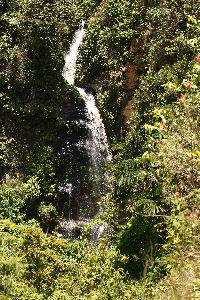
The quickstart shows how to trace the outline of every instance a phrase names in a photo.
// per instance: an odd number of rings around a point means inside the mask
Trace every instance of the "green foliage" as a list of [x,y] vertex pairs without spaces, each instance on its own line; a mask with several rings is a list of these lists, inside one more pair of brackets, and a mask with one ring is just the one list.
[[[122,109],[134,93],[127,90],[127,72],[132,64],[136,72],[132,74],[134,85],[137,86],[139,81],[139,89],[134,96],[134,111],[139,113],[138,118],[142,121],[147,118],[151,118],[152,109],[156,101],[162,101],[163,86],[166,77],[164,66],[168,68],[172,67],[182,77],[188,65],[188,60],[193,58],[194,53],[196,50],[189,45],[189,40],[198,36],[198,29],[192,30],[187,25],[188,16],[192,14],[191,20],[196,20],[199,16],[198,4],[182,1],[178,4],[174,1],[167,1],[163,3],[152,1],[136,1],[132,2],[124,0],[118,1],[107,0],[103,2],[96,13],[90,19],[88,24],[87,35],[81,49],[81,69],[78,73],[79,80],[83,82],[96,83],[101,112],[105,118],[105,124],[109,139],[113,139],[114,134],[120,139],[120,128],[123,124],[121,116]],[[112,95],[113,85],[116,86],[116,93]],[[173,95],[168,95],[168,99],[163,100],[169,102]],[[161,74],[155,74],[162,68]],[[156,96],[157,91],[160,94],[158,99]],[[143,78],[139,77],[143,73]],[[161,79],[163,83],[158,83]]]
[[1,173],[2,175],[11,170],[16,170],[17,163],[15,160],[15,153],[17,152],[16,145],[16,141],[12,138],[8,139],[4,136],[3,136],[1,141],[0,142],[0,167]]
[[29,172],[30,176],[37,176],[41,189],[42,194],[43,192],[44,197],[48,197],[49,198],[55,196],[55,161],[56,159],[52,152],[52,148],[50,147],[43,146],[39,146],[34,152],[27,155],[26,157],[29,168],[28,172]]
[[29,213],[30,215],[32,210],[40,194],[40,187],[38,183],[38,177],[31,177],[26,183],[22,183],[16,180],[14,180],[9,183],[5,183],[1,185],[0,190],[0,214],[2,218],[7,218],[14,222],[19,222],[25,219],[29,218]]
[[45,292],[47,296],[52,292],[51,290],[56,281],[57,277],[59,276],[63,269],[61,257],[65,244],[62,240],[57,240],[55,237],[45,238],[44,233],[38,228],[30,228],[25,232],[21,242],[19,246],[20,251],[22,251],[27,266],[23,275],[34,287],[36,287],[39,292]]
[[[143,273],[157,280],[165,272],[160,264],[155,263],[162,254],[162,244],[165,240],[167,223],[165,221],[174,206],[173,199],[177,194],[187,200],[190,192],[199,186],[199,144],[198,140],[199,132],[199,55],[195,66],[192,60],[198,49],[188,43],[188,37],[185,33],[187,27],[185,17],[177,12],[173,23],[169,25],[173,7],[177,11],[176,3],[165,3],[163,7],[151,5],[147,8],[146,17],[153,26],[150,30],[153,35],[142,32],[146,38],[143,45],[143,49],[147,54],[144,60],[148,70],[140,78],[139,87],[134,92],[130,132],[126,136],[124,141],[113,146],[114,153],[113,166],[114,177],[113,184],[114,192],[110,200],[115,205],[119,207],[120,222],[128,224],[122,230],[118,242],[118,246],[121,252],[129,256],[129,261],[126,267],[136,276]],[[171,37],[173,31],[181,46],[176,48],[167,40],[167,36]],[[189,27],[188,34],[191,38],[198,29]],[[109,92],[105,91],[101,96],[103,106]],[[198,15],[198,11],[194,5],[195,14]],[[180,238],[178,244],[184,243]],[[161,25],[159,17],[164,21]],[[187,5],[184,14],[189,9]],[[198,22],[194,21],[194,28]],[[109,119],[108,113],[104,115]],[[180,28],[185,28],[183,32]]]
[[197,278],[199,273],[199,236],[200,225],[199,222],[199,211],[197,208],[199,205],[199,190],[194,190],[190,196],[190,205],[184,200],[180,198],[174,198],[172,201],[174,205],[171,216],[166,220],[167,226],[167,238],[165,243],[163,246],[163,256],[161,260],[168,272],[168,276],[160,281],[159,284],[152,289],[152,299],[162,299],[163,297],[166,299],[177,299],[177,297],[186,299],[197,298],[199,297],[200,289],[199,282]]
[[155,224],[162,221],[161,218],[142,216],[138,215],[130,219],[124,228],[118,240],[117,247],[120,251],[120,252],[129,257],[128,263],[127,263],[126,267],[131,275],[135,278],[139,278],[143,276],[144,269],[146,270],[148,266],[153,263],[154,255],[159,255],[156,253],[158,244],[163,243],[161,235],[160,237],[160,232],[156,229]]
[[108,0],[110,1],[105,1],[98,11],[96,15],[89,20],[87,35],[84,45],[81,50],[82,65],[84,72],[83,74],[91,79],[98,69],[98,74],[105,76],[109,70],[109,69],[118,67],[126,60],[128,53],[128,47],[130,39],[134,33],[133,27],[138,20],[138,16],[137,3],[130,4],[130,1],[118,1]]
[[58,221],[58,214],[55,207],[52,204],[46,205],[43,201],[38,208],[38,216],[40,221],[42,225],[42,228],[47,230],[48,232],[49,228],[51,231],[56,225]]
[[[6,265],[3,264],[1,269],[0,286],[3,297],[9,297],[12,295],[19,298],[28,299],[26,291],[29,291],[29,299],[34,299],[35,296],[38,299],[57,299],[61,294],[63,299],[88,299],[88,297],[95,299],[106,299],[110,298],[117,299],[131,299],[133,294],[131,288],[123,271],[120,267],[120,264],[124,263],[126,258],[122,256],[114,249],[106,249],[106,245],[102,243],[94,247],[89,246],[83,241],[77,241],[72,243],[62,239],[58,239],[54,236],[46,237],[40,228],[30,227],[20,227],[6,221],[0,222],[2,242],[5,244],[0,253],[2,259],[7,257]],[[13,249],[11,253],[9,249]]]
[[19,281],[19,279],[24,269],[22,257],[19,257],[17,254],[16,245],[18,244],[20,235],[24,232],[25,226],[20,225],[16,225],[8,220],[0,220],[0,271],[0,294],[3,299],[7,299],[11,297],[27,299],[41,299],[40,296],[34,288],[30,288],[25,282]]

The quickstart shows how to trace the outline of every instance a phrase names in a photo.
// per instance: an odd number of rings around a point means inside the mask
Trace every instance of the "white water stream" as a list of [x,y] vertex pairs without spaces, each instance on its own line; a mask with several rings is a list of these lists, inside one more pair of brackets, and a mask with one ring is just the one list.
[[64,55],[65,65],[63,71],[63,76],[71,86],[72,85],[74,84],[74,76],[76,69],[76,64],[78,49],[81,44],[82,43],[85,32],[84,28],[84,24],[85,22],[83,20],[82,24],[81,28],[80,28],[75,32],[70,48],[69,52],[66,52]]
[[[100,179],[99,183],[103,181],[107,182],[106,173],[101,174],[102,169],[105,165],[106,162],[111,160],[111,155],[108,148],[107,137],[105,131],[104,125],[97,107],[95,103],[95,98],[92,94],[88,93],[82,88],[77,88],[80,94],[85,103],[88,121],[86,125],[89,130],[89,134],[87,139],[85,145],[86,150],[90,159],[91,167],[90,169],[97,184]],[[100,178],[103,176],[105,178]]]

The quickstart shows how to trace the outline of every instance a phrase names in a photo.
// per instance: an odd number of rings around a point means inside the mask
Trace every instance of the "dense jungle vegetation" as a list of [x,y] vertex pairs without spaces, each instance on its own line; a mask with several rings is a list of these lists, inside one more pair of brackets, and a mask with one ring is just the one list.
[[[0,0],[0,221],[0,299],[180,299],[200,299],[200,225],[199,221],[200,181],[200,2],[196,0],[44,0]],[[55,236],[58,220],[65,217],[65,207],[58,196],[58,185],[61,174],[69,181],[76,167],[84,172],[75,162],[62,159],[56,149],[64,121],[71,116],[74,102],[81,101],[76,88],[67,84],[61,75],[64,64],[63,53],[69,48],[74,33],[79,27],[82,20],[86,20],[86,34],[79,52],[76,85],[92,87],[96,95],[98,107],[102,116],[113,157],[109,167],[110,177],[108,192],[100,201],[104,203],[105,211],[98,221],[106,224],[107,231],[105,237],[94,243],[90,238],[92,224],[87,226],[80,237],[73,241]],[[70,140],[76,128],[64,135]]]

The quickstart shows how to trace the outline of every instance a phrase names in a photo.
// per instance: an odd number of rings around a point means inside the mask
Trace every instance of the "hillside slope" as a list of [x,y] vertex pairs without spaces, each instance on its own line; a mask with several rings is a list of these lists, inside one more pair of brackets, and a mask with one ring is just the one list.
[[[0,0],[0,81],[1,85],[0,96],[0,168],[1,172],[0,201],[0,296],[5,299],[198,299],[200,295],[199,261],[200,241],[199,205],[200,193],[200,120],[200,9],[198,1],[182,0],[176,1],[82,0],[74,1],[68,0],[56,1]],[[74,33],[82,21],[86,19],[86,35],[80,49],[75,84],[92,90],[104,122],[113,159],[108,168],[110,173],[108,192],[101,200],[105,212],[83,230],[81,237],[73,241],[58,237],[56,233],[58,221],[67,217],[68,210],[66,198],[59,194],[59,184],[62,178],[67,182],[77,177],[81,184],[77,193],[84,197],[90,188],[84,179],[87,173],[87,159],[80,159],[77,153],[64,157],[59,154],[62,148],[85,135],[77,126],[65,127],[66,121],[78,119],[77,106],[81,107],[82,101],[75,87],[67,85],[62,76],[63,54],[69,47]],[[91,242],[91,236],[97,222],[106,228],[106,235],[97,242]]]

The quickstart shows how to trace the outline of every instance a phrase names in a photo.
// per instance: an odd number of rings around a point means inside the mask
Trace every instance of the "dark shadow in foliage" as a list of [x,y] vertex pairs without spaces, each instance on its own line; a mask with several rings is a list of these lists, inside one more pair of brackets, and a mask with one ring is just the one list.
[[129,273],[133,278],[138,279],[145,273],[147,266],[151,264],[154,256],[158,254],[158,249],[156,249],[158,245],[161,245],[162,241],[161,237],[159,236],[159,232],[156,231],[154,225],[158,222],[158,218],[152,217],[146,217],[139,215],[132,218],[128,223],[125,228],[122,232],[120,237],[118,241],[117,249],[119,249],[122,254],[127,255],[129,259],[124,267]]

